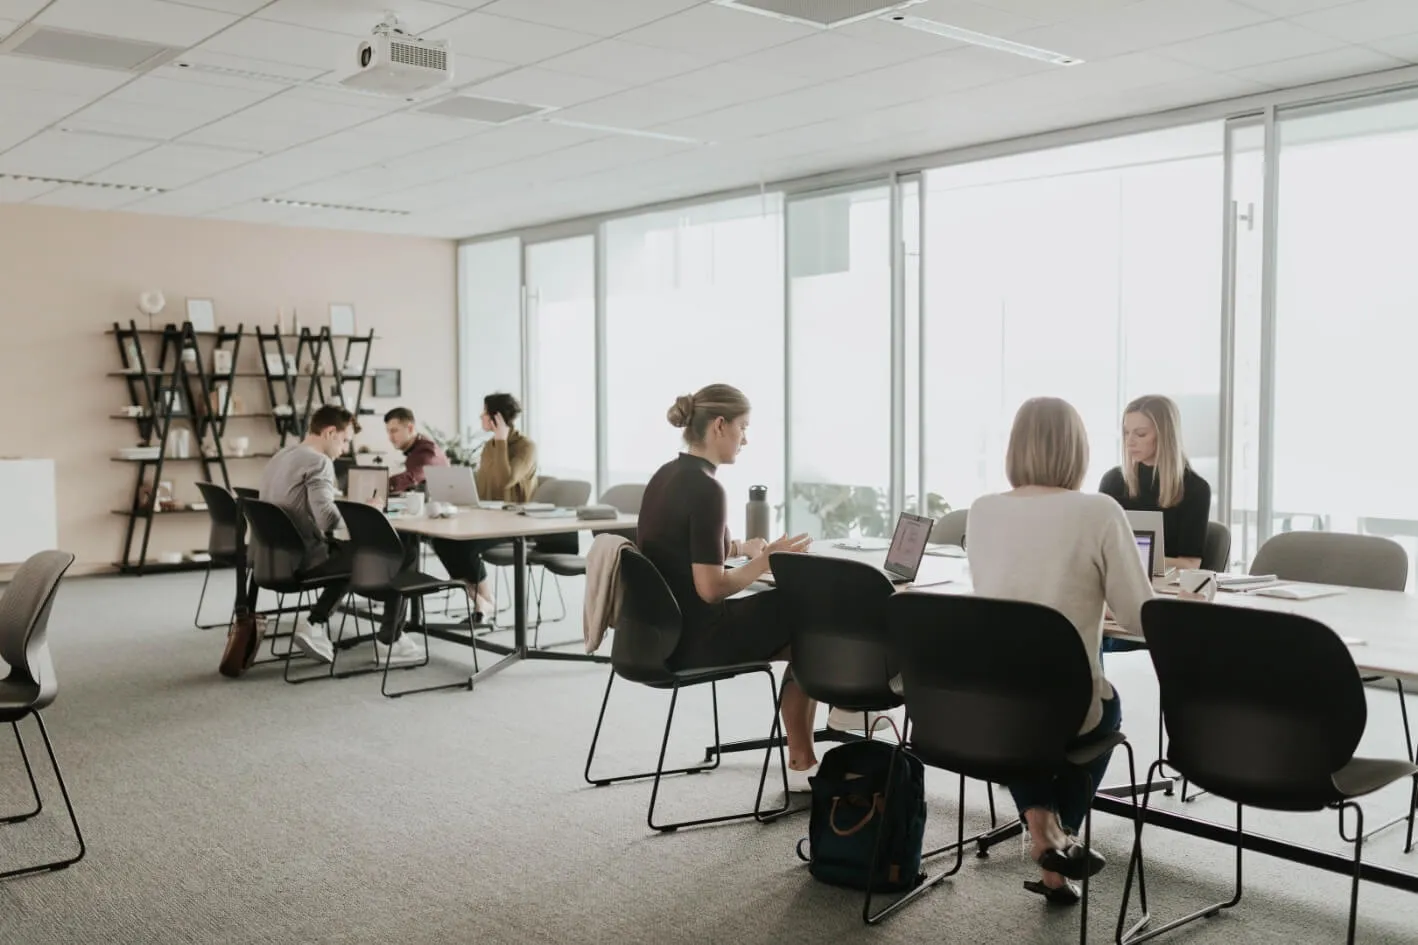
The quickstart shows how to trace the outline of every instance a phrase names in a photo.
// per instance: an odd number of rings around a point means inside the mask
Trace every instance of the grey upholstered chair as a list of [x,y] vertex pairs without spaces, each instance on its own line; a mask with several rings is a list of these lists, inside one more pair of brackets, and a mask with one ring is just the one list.
[[1230,530],[1222,523],[1208,521],[1200,564],[1202,569],[1223,573],[1229,569],[1231,542]]
[[939,544],[964,546],[967,527],[968,509],[958,509],[947,513],[938,520],[933,527],[930,537],[932,543]]

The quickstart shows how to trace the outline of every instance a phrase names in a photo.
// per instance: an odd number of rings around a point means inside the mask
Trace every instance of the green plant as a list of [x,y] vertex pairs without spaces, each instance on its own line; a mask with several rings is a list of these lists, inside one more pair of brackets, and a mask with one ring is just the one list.
[[[888,492],[869,487],[817,483],[794,483],[791,490],[792,498],[804,502],[808,510],[820,523],[820,533],[813,537],[825,539],[856,537],[890,537],[896,524],[891,514]],[[937,519],[951,511],[950,505],[938,494],[927,492],[924,515]],[[908,509],[916,508],[916,496],[908,496],[905,503]],[[783,511],[780,505],[777,510],[781,521]]]
[[471,430],[461,435],[444,433],[441,429],[425,425],[425,433],[443,450],[451,465],[466,466],[473,466],[477,464],[484,441],[480,439],[475,439]]

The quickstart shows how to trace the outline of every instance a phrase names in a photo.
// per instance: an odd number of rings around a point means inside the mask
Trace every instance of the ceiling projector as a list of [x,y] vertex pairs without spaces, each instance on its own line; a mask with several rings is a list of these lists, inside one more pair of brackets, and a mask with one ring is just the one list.
[[356,53],[357,71],[339,81],[341,85],[361,91],[394,95],[407,95],[431,89],[449,82],[453,75],[453,61],[446,41],[425,39],[406,33],[395,15],[390,14],[371,30],[371,39],[360,43]]

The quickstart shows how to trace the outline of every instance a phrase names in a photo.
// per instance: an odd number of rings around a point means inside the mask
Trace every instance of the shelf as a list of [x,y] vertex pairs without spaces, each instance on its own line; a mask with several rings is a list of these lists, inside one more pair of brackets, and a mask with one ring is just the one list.
[[[271,418],[275,415],[271,413],[245,412],[237,413],[227,414],[225,418],[218,415],[202,415],[201,419],[216,421],[223,419],[239,419]],[[122,420],[153,421],[163,418],[150,416],[132,416],[113,414],[109,419]],[[171,420],[190,420],[190,416],[185,413],[171,416]]]
[[[200,571],[208,569],[209,564],[205,562],[184,561],[176,564],[171,564],[156,562],[149,562],[144,565],[130,564],[126,566],[116,561],[113,566],[120,574],[132,575]],[[230,567],[230,565],[215,564],[211,566],[215,569]]]
[[[161,337],[169,330],[180,333],[182,327],[178,325],[171,329],[155,328],[139,328],[136,332],[140,336]],[[234,330],[225,332],[227,337],[234,337],[239,334],[244,337],[248,336],[255,337],[255,330],[244,329],[239,332]],[[346,336],[332,336],[332,340],[339,341],[353,339],[359,341],[368,340],[370,336],[366,335]],[[216,338],[220,333],[216,331],[193,331],[194,335],[199,338]],[[112,329],[107,329],[103,333],[111,336],[116,334],[129,335],[133,334],[132,329],[126,329],[116,332]],[[283,339],[300,340],[301,335],[284,332],[279,336]],[[318,337],[319,328],[312,333],[312,337]],[[380,340],[380,336],[375,335],[372,340]],[[275,337],[268,333],[266,337]]]
[[164,510],[154,513],[130,510],[113,510],[112,514],[127,517],[147,518],[151,516],[160,517],[171,515],[194,514],[207,514],[207,509],[183,508],[172,510]]
[[[227,460],[250,459],[270,459],[274,454],[263,454],[246,454],[241,456],[227,455],[220,457],[214,457],[191,456],[183,458],[175,457],[164,457],[160,459],[165,463],[178,462],[198,462],[204,460],[211,462],[217,462],[223,459]],[[160,458],[144,459],[127,459],[120,457],[110,457],[111,461],[125,463],[137,463],[156,464]]]

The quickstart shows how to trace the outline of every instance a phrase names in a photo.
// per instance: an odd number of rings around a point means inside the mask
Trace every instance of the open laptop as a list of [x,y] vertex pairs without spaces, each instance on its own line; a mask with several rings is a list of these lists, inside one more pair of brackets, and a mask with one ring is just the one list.
[[895,531],[886,555],[884,570],[893,584],[905,584],[915,580],[935,522],[932,518],[909,513],[902,513],[898,520]]
[[384,467],[352,467],[347,472],[345,496],[348,501],[369,504],[387,512],[389,492],[389,470]]
[[1152,563],[1156,546],[1155,533],[1148,531],[1134,531],[1133,533],[1138,553],[1145,572],[1151,574]]
[[499,502],[488,502],[479,500],[473,468],[465,466],[446,465],[424,467],[427,498],[429,502],[441,502],[465,508],[503,509],[506,504]]
[[1127,511],[1126,515],[1135,535],[1142,533],[1149,533],[1153,535],[1151,564],[1147,568],[1147,574],[1159,577],[1166,575],[1165,554],[1165,537],[1163,513],[1155,511]]

